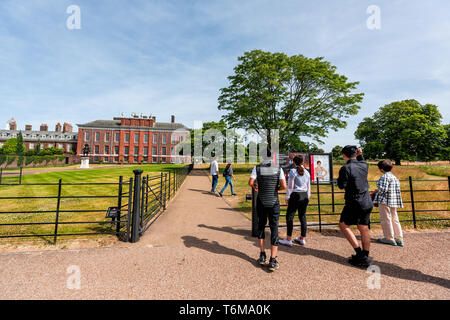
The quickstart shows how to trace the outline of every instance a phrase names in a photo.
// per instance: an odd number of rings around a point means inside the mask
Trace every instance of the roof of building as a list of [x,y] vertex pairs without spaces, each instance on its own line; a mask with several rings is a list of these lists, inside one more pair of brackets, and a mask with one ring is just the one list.
[[78,133],[74,132],[69,132],[47,131],[34,131],[12,130],[0,130],[0,140],[7,140],[11,138],[16,138],[19,132],[22,132],[22,135],[25,142],[34,141],[40,141],[51,142],[49,141],[58,142],[77,142]]
[[153,127],[131,126],[122,126],[120,120],[96,120],[83,124],[77,124],[78,127],[87,128],[107,128],[116,129],[114,128],[121,129],[139,129],[148,128],[162,130],[171,130],[182,129],[191,130],[180,123],[175,123],[155,122]]

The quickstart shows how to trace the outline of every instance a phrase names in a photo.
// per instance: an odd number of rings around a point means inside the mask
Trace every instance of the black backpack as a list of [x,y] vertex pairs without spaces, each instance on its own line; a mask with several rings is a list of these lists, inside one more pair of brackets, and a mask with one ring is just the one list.
[[229,176],[230,169],[229,171],[230,168],[226,169],[223,171],[223,177],[225,177]]

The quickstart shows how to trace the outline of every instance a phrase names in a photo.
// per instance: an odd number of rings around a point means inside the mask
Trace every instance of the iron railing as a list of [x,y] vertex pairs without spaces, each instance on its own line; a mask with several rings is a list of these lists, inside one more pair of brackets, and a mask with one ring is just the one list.
[[[142,170],[134,170],[134,177],[126,180],[120,175],[118,182],[108,183],[63,183],[62,178],[56,183],[5,183],[0,186],[0,238],[39,237],[56,244],[58,238],[64,236],[115,235],[122,241],[137,242],[142,234],[149,228],[154,218],[158,217],[166,208],[167,201],[173,198],[187,175],[192,169],[192,164],[163,173],[142,177]],[[53,186],[57,189],[54,194],[43,196],[38,195],[24,196],[18,193],[27,193],[27,187],[36,186],[48,189]],[[55,209],[51,210],[21,210],[16,208],[23,202],[41,201],[35,206],[46,207],[54,205]],[[97,228],[85,228],[94,232],[61,232],[62,227],[72,225],[97,225]],[[85,208],[74,208],[68,207],[66,202],[71,200],[87,201]],[[95,209],[92,202],[101,199],[107,199],[109,204],[102,209]],[[88,190],[89,188],[99,192],[108,193],[99,195],[91,194],[77,194],[82,190]],[[87,220],[79,220],[81,214],[93,214],[94,218]],[[1,190],[14,190],[10,188],[22,188],[15,193],[10,191],[3,197]],[[47,226],[46,230],[36,230],[31,227]]]
[[20,166],[19,171],[7,171],[2,169],[4,168],[0,168],[0,185],[3,184],[21,184],[22,182],[22,166],[21,168]]
[[[400,222],[413,224],[414,228],[417,228],[417,222],[424,222],[450,221],[450,218],[442,217],[425,218],[420,216],[427,213],[432,214],[439,213],[450,213],[450,208],[448,205],[446,209],[420,209],[419,207],[427,203],[438,204],[450,203],[450,176],[446,179],[434,179],[430,180],[422,179],[414,179],[410,176],[407,180],[399,180],[404,187],[405,181],[409,187],[401,190],[405,207],[396,211],[401,215],[410,214],[410,218],[400,220]],[[334,183],[326,183],[317,181],[311,187],[311,196],[315,198],[317,202],[309,202],[306,217],[316,217],[318,222],[308,223],[308,226],[319,227],[319,231],[322,232],[322,227],[327,226],[338,226],[338,222],[323,221],[325,217],[334,216],[340,216],[341,212],[337,212],[337,207],[343,207],[345,203],[336,201],[336,195],[345,194],[345,191],[336,191],[336,187]],[[258,218],[256,210],[256,206],[257,192],[252,189],[252,235],[256,237],[257,233]],[[432,192],[447,193],[448,197],[442,196],[446,199],[432,200],[416,200],[415,194],[424,192],[428,193]],[[443,189],[427,188],[417,188],[413,185],[421,182],[434,183],[447,182],[447,188]],[[373,219],[373,215],[379,214],[375,207],[371,217],[371,224],[376,224],[380,223],[380,219]],[[331,201],[323,202],[323,197],[327,195],[331,196]],[[280,201],[280,207],[287,207],[287,205]],[[323,190],[324,186],[330,186],[328,191]],[[278,192],[284,198],[286,192]],[[331,207],[331,210],[324,210],[325,207]],[[409,200],[404,196],[409,194]],[[281,217],[285,217],[285,214],[280,214]],[[280,227],[286,227],[286,225],[280,225]],[[368,181],[372,183],[377,181]],[[314,212],[311,208],[315,208]]]

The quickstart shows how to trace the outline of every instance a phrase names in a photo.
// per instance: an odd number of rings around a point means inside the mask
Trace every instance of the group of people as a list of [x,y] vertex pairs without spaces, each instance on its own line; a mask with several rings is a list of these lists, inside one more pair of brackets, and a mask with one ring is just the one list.
[[[379,171],[383,174],[377,183],[377,190],[369,192],[368,173],[369,166],[364,160],[361,149],[354,146],[345,146],[341,152],[346,164],[340,169],[337,184],[340,189],[345,189],[345,205],[341,214],[339,225],[341,231],[356,252],[347,261],[354,266],[367,268],[371,263],[369,256],[371,239],[369,230],[370,216],[374,206],[379,206],[381,223],[384,235],[378,242],[398,246],[403,246],[403,238],[401,226],[397,214],[397,208],[403,207],[399,181],[391,172],[393,166],[388,160],[380,161],[378,165]],[[283,169],[273,164],[270,150],[267,150],[267,158],[260,164],[253,168],[248,184],[258,192],[256,209],[258,217],[258,242],[260,249],[260,255],[257,262],[262,265],[268,264],[264,243],[265,235],[265,226],[268,219],[271,236],[271,254],[268,265],[270,272],[278,269],[277,253],[279,244],[290,246],[295,242],[303,246],[307,245],[305,239],[307,230],[306,213],[311,193],[311,176],[304,166],[304,159],[301,155],[293,158],[293,163],[287,175],[287,182]],[[286,189],[286,196],[287,210],[286,215],[287,237],[280,240],[278,236],[278,224],[280,213],[280,207],[278,191]],[[292,241],[294,215],[297,211],[301,227],[300,236]],[[361,235],[361,247],[350,227],[356,225]]]

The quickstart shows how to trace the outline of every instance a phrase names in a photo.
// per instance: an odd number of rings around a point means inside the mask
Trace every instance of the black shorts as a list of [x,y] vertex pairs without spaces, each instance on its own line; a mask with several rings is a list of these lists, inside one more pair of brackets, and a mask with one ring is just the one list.
[[370,215],[372,211],[373,207],[367,209],[363,209],[357,206],[355,206],[345,205],[343,210],[341,214],[340,220],[341,224],[342,222],[346,224],[347,225],[369,225],[370,223]]

